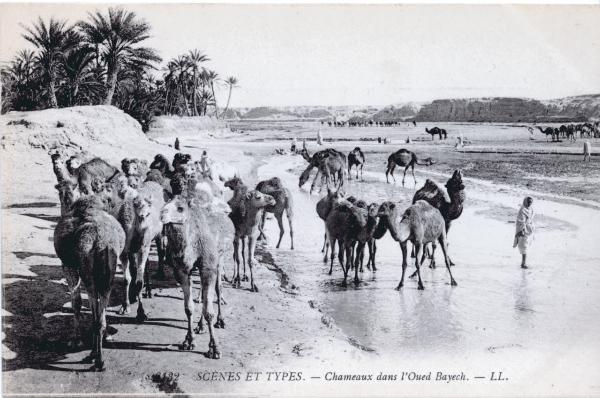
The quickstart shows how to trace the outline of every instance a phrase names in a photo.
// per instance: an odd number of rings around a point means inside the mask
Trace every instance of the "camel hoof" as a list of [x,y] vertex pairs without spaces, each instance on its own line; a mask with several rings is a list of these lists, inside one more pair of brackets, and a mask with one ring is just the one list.
[[202,334],[206,332],[206,331],[203,326],[199,325],[194,328],[194,333],[197,334]]
[[451,282],[451,286],[457,286],[457,284],[455,280],[452,280]]
[[97,361],[90,369],[91,371],[98,372],[102,372],[106,370],[105,362],[103,361]]
[[278,244],[276,247],[276,249],[279,249],[280,245]]
[[97,356],[97,352],[93,351],[81,360],[82,363],[93,363]]
[[424,290],[424,286],[421,284],[418,285],[418,290]]
[[248,281],[249,279],[247,275],[244,275],[241,280],[244,281]]
[[136,321],[139,323],[143,323],[143,322],[148,320],[148,318],[144,311],[143,310],[141,311],[138,310],[136,317]]
[[142,295],[144,298],[151,299],[153,298],[152,292],[150,291],[146,291],[148,292],[143,293],[143,295]]
[[290,250],[294,250],[294,248],[295,247],[291,246]]
[[191,337],[190,339],[186,338],[182,344],[181,349],[184,350],[193,350],[195,347],[194,341]]
[[360,280],[357,278],[354,279],[354,284],[357,285],[360,283]]
[[210,347],[206,355],[208,358],[215,359],[220,359],[221,357],[221,352],[217,349],[213,347]]
[[401,282],[395,289],[395,290],[400,291],[402,289],[403,285]]
[[252,292],[257,292],[255,293],[259,292],[259,291],[256,285],[253,284],[250,290]]
[[130,312],[130,307],[128,306],[123,305],[118,311],[117,313],[118,315],[122,315],[129,314]]
[[217,320],[214,325],[215,328],[224,329],[225,327],[224,320],[222,319],[217,319]]
[[139,281],[138,280],[129,290],[129,303],[133,303],[137,302],[137,297],[141,291],[143,287],[143,282]]

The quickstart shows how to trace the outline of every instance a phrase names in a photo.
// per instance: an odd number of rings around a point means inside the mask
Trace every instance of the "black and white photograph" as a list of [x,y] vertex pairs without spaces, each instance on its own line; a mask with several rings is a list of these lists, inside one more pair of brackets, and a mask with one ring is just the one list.
[[307,4],[97,3],[0,3],[0,114],[1,392],[3,396],[245,396],[362,397],[366,396],[487,397],[600,397],[600,4]]

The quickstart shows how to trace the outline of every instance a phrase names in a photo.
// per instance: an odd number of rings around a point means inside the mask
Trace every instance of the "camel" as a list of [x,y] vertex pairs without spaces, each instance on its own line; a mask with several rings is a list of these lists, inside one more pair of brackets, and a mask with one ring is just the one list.
[[422,165],[430,165],[434,164],[433,160],[430,158],[425,159],[425,161],[419,161],[415,153],[406,149],[401,149],[389,156],[387,164],[386,176],[386,180],[389,184],[388,174],[391,175],[395,182],[395,178],[393,174],[396,165],[404,167],[404,173],[402,181],[402,185],[404,185],[406,173],[409,168],[411,168],[412,173],[415,184],[416,184],[416,179],[414,173],[414,168],[415,164]]
[[356,179],[358,179],[359,167],[360,169],[361,180],[362,179],[363,171],[363,167],[365,163],[365,158],[364,154],[359,147],[355,147],[348,155],[347,160],[348,158],[348,178],[351,179],[351,168],[356,165]]
[[433,127],[432,129],[425,128],[426,133],[432,136],[432,141],[434,140],[434,136],[438,134],[439,140],[442,140],[442,129],[441,129],[437,127]]
[[132,197],[126,198],[118,209],[117,218],[126,234],[126,240],[124,249],[120,256],[125,282],[125,292],[123,305],[118,314],[126,314],[130,312],[130,304],[139,301],[136,318],[137,322],[144,322],[147,318],[143,306],[141,293],[145,283],[147,297],[151,298],[152,294],[146,267],[152,241],[156,243],[159,261],[159,270],[163,269],[164,255],[161,242],[163,225],[160,219],[160,211],[164,205],[163,189],[156,182],[144,182]]
[[[202,203],[193,196],[187,199],[179,195],[161,209],[161,220],[166,226],[169,255],[177,282],[181,284],[184,292],[184,306],[187,319],[187,331],[186,336],[181,346],[182,350],[191,350],[195,348],[192,326],[194,303],[192,295],[192,270],[197,268],[200,274],[202,290],[202,314],[194,333],[200,333],[203,329],[202,319],[206,320],[210,337],[207,357],[214,359],[220,359],[221,354],[213,328],[225,328],[221,310],[222,292],[220,272],[223,254],[228,236],[232,235],[228,228],[233,229],[229,221],[224,219],[225,213],[211,210],[210,203]],[[214,315],[213,302],[216,291],[218,310],[216,320],[213,326]]]
[[[355,282],[358,283],[357,271],[363,272],[364,247],[372,242],[378,226],[378,213],[379,205],[376,203],[371,203],[365,207],[367,214],[367,220],[364,228],[356,229],[351,229],[348,233],[346,238],[351,241],[351,244],[356,242],[356,251],[354,263],[355,273]],[[372,271],[376,271],[375,266]],[[362,207],[364,206],[357,205],[357,207]]]
[[[448,234],[450,227],[452,221],[458,219],[462,213],[465,199],[464,186],[462,179],[462,174],[460,170],[455,170],[452,176],[445,185],[446,191],[432,180],[427,179],[423,187],[416,192],[413,197],[413,205],[419,200],[423,200],[439,210],[445,221],[445,226],[446,234]],[[435,268],[435,260],[434,256],[436,245],[434,241],[430,268]],[[454,265],[451,259],[449,264]]]
[[88,358],[95,361],[91,369],[97,371],[103,371],[105,367],[102,352],[102,341],[107,327],[106,318],[106,308],[109,302],[111,291],[111,286],[116,272],[118,255],[122,252],[125,242],[125,234],[117,221],[102,209],[103,204],[97,196],[88,196],[78,200],[74,203],[72,212],[60,218],[54,232],[54,245],[56,254],[60,258],[71,298],[71,304],[74,312],[75,346],[82,346],[81,311],[82,302],[81,293],[81,287],[82,281],[88,294],[93,320],[93,328],[92,350]]
[[71,174],[68,169],[66,165],[66,161],[65,156],[59,152],[55,152],[50,154],[53,167],[53,170],[59,184],[61,184],[64,180],[72,183],[77,184],[77,177]]
[[346,156],[340,152],[330,148],[314,153],[312,157],[309,154],[305,147],[300,153],[309,164],[299,178],[299,188],[306,183],[310,176],[312,169],[316,167],[318,170],[314,178],[311,186],[310,193],[314,190],[318,177],[321,176],[321,180],[324,180],[327,185],[331,182],[335,185],[340,187],[343,186],[344,180],[344,175],[346,172]]
[[385,202],[380,206],[378,215],[383,224],[390,232],[393,239],[399,242],[402,252],[402,274],[400,282],[396,289],[399,290],[403,287],[404,278],[407,265],[407,241],[410,241],[415,247],[416,254],[415,259],[415,263],[418,279],[418,290],[424,290],[420,273],[421,256],[425,244],[438,240],[441,246],[444,254],[446,266],[450,276],[452,286],[456,286],[457,284],[452,275],[447,251],[445,221],[439,210],[435,208],[425,201],[418,201],[402,213],[398,204],[391,202]]
[[74,183],[68,180],[64,180],[55,185],[55,188],[58,190],[61,207],[61,216],[66,215],[70,210],[74,202],[78,199],[79,195],[79,191],[77,188],[77,183]]
[[[264,194],[257,190],[250,191],[243,184],[239,178],[235,178],[226,182],[226,186],[234,189],[234,196],[228,203],[231,208],[231,212],[229,216],[235,228],[234,241],[234,258],[238,271],[234,273],[233,284],[238,287],[241,287],[239,260],[239,244],[241,239],[243,249],[245,238],[248,238],[247,244],[248,254],[247,262],[250,270],[250,290],[253,292],[258,292],[258,288],[254,282],[253,275],[253,265],[256,242],[259,232],[258,227],[262,214],[261,210],[268,206],[276,206],[276,201],[272,196]],[[244,278],[245,276],[245,267],[246,261],[244,261]]]
[[84,195],[93,194],[92,186],[92,182],[96,177],[105,181],[110,181],[120,173],[119,169],[109,164],[101,158],[94,158],[87,162],[80,165],[81,166],[76,167],[76,158],[72,157],[66,166],[70,169],[71,174],[76,175],[81,193]]
[[292,194],[288,189],[284,187],[278,177],[273,177],[273,178],[259,182],[255,189],[274,198],[276,202],[275,206],[267,206],[262,213],[261,221],[259,225],[259,240],[262,238],[266,239],[264,232],[265,221],[267,212],[274,214],[279,226],[279,239],[276,248],[279,248],[282,239],[284,234],[283,218],[283,214],[285,211],[287,217],[290,230],[291,250],[294,250],[293,237],[293,227],[292,223],[293,215],[293,205]]
[[373,272],[377,271],[376,264],[376,258],[377,246],[376,241],[380,239],[384,236],[387,231],[384,222],[383,224],[380,219],[372,235],[371,239],[367,242],[367,246],[369,251],[369,257],[367,263],[367,268],[372,270]]
[[[546,135],[546,139],[548,140],[548,136],[551,136],[552,140],[553,141],[558,140],[558,133],[557,129],[550,127],[543,129],[539,126],[536,126],[540,131],[541,132]],[[556,135],[556,140],[555,138]]]
[[187,165],[191,160],[191,155],[178,152],[178,153],[175,154],[172,164],[173,168],[175,172],[179,171],[182,167],[183,165]]
[[121,168],[123,172],[127,177],[134,176],[146,176],[148,172],[148,164],[146,160],[142,160],[137,158],[124,158],[121,162]]
[[[340,189],[334,190],[328,187],[328,191],[327,195],[322,198],[317,202],[316,207],[316,211],[318,215],[323,221],[325,223],[330,212],[333,207],[342,200],[344,199],[344,195]],[[324,252],[324,257],[323,261],[327,262],[328,258],[329,240],[327,234],[327,229],[325,229],[323,247],[321,252]]]
[[[343,284],[346,285],[347,274],[351,266],[355,265],[355,283],[359,283],[358,274],[358,264],[354,262],[353,250],[356,243],[361,243],[364,249],[364,244],[368,241],[377,225],[378,207],[374,204],[370,205],[367,209],[361,208],[352,204],[347,201],[337,203],[333,206],[327,217],[326,222],[327,235],[330,241],[331,248],[330,267],[329,275],[332,275],[333,264],[335,256],[335,243],[338,242],[338,259],[343,270],[344,274],[344,279]],[[344,265],[344,254],[346,258],[346,265]]]
[[[245,207],[243,203],[248,192],[248,188],[239,177],[235,176],[224,183],[225,187],[230,188],[233,192],[231,199],[227,202],[231,209],[229,217],[234,225],[241,224],[245,216]],[[241,281],[247,281],[245,252],[246,240],[245,236],[240,236],[241,246],[241,252],[243,268],[243,276],[241,277]],[[234,262],[236,262],[232,278],[232,283],[235,283],[240,278],[239,273],[239,253],[237,257],[234,250]],[[236,266],[237,268],[237,275],[236,272]]]

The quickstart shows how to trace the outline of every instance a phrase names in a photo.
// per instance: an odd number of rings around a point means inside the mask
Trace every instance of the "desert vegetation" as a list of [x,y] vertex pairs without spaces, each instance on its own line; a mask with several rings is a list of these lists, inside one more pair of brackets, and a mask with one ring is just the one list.
[[[233,88],[238,86],[238,79],[232,76],[222,79],[219,74],[205,65],[211,59],[199,49],[193,49],[170,60],[161,66],[162,59],[155,49],[143,45],[151,33],[151,25],[135,13],[119,7],[110,7],[107,12],[97,11],[88,14],[86,19],[72,24],[53,17],[47,20],[40,18],[29,25],[23,25],[23,38],[31,44],[31,48],[21,50],[0,71],[1,81],[3,89],[2,112],[39,110],[49,108],[60,108],[81,105],[114,105],[134,117],[141,125],[144,131],[148,131],[151,122],[156,116],[168,115],[224,117],[231,101]],[[217,106],[216,92],[220,87],[228,92],[227,102],[221,114]]]

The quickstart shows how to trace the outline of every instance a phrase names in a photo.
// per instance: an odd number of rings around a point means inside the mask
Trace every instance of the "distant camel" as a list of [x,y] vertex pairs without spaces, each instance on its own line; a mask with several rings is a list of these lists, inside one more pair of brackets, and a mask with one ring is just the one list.
[[273,178],[259,182],[255,189],[274,198],[277,203],[273,206],[268,206],[264,209],[259,227],[260,234],[258,239],[265,238],[264,229],[266,213],[273,213],[278,222],[279,230],[279,239],[276,248],[279,248],[282,239],[284,234],[283,218],[283,214],[285,211],[287,217],[290,230],[291,250],[294,250],[293,237],[293,227],[292,223],[293,215],[293,204],[292,195],[290,191],[282,185],[281,180],[277,177],[273,177]]
[[314,178],[311,186],[310,193],[314,190],[318,177],[320,176],[323,183],[323,179],[328,186],[331,183],[338,187],[343,186],[345,174],[346,174],[346,156],[342,153],[331,148],[316,152],[311,157],[305,147],[301,152],[302,156],[309,164],[299,178],[299,188],[306,183],[310,176],[312,169],[316,167],[318,171]]
[[361,180],[362,179],[363,169],[365,162],[365,158],[364,154],[360,148],[361,147],[355,147],[348,155],[348,178],[351,179],[351,168],[356,165],[356,179],[360,178],[359,177],[359,167],[360,169]]
[[386,176],[386,180],[389,184],[388,174],[391,175],[395,182],[396,181],[393,173],[396,166],[397,165],[405,168],[402,182],[403,186],[405,181],[405,176],[408,169],[411,168],[412,173],[415,184],[416,184],[416,179],[414,173],[414,168],[415,164],[422,165],[430,165],[434,164],[433,160],[430,157],[421,162],[417,158],[416,154],[406,149],[401,149],[389,156],[387,164]]
[[407,241],[411,241],[416,249],[415,263],[418,279],[418,290],[424,290],[420,273],[420,267],[422,260],[422,252],[425,245],[430,242],[439,241],[445,257],[446,266],[450,276],[452,286],[456,286],[456,282],[453,277],[450,268],[450,263],[447,250],[445,222],[439,210],[424,201],[418,201],[402,213],[398,204],[391,202],[386,202],[381,205],[379,211],[379,215],[380,219],[389,230],[393,239],[400,243],[402,254],[402,275],[397,290],[402,289],[407,263]]
[[442,129],[441,129],[437,127],[433,127],[432,129],[425,128],[426,133],[427,133],[432,136],[432,141],[434,140],[434,136],[437,135],[438,135],[439,139],[442,140]]
[[541,131],[539,132],[541,132],[546,135],[547,142],[548,140],[548,136],[550,136],[553,142],[554,140],[555,142],[555,134],[556,136],[556,140],[558,140],[558,134],[554,131],[557,130],[551,127],[548,127],[544,129],[541,128],[543,127],[537,126],[535,127]]

